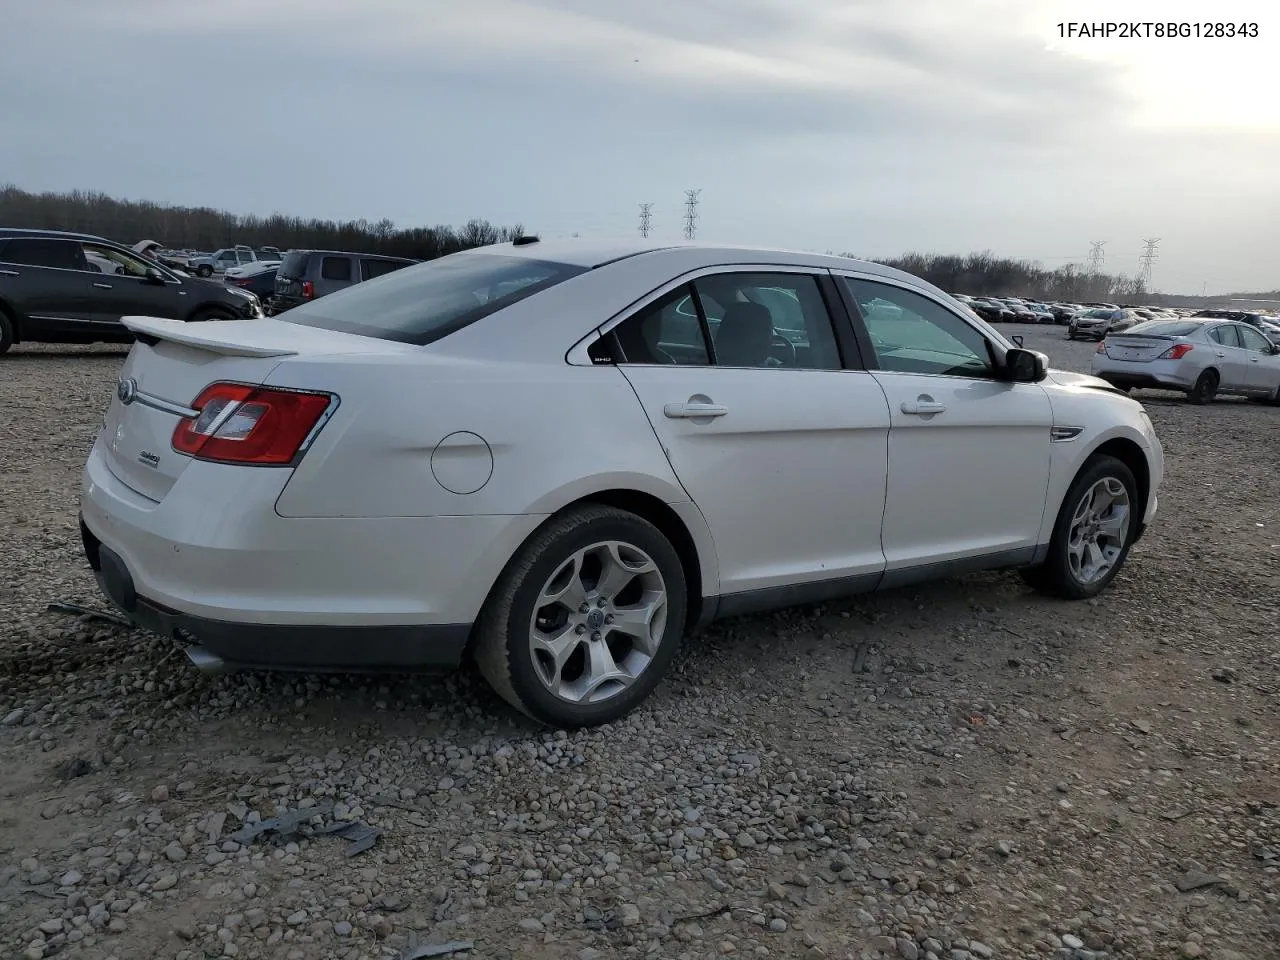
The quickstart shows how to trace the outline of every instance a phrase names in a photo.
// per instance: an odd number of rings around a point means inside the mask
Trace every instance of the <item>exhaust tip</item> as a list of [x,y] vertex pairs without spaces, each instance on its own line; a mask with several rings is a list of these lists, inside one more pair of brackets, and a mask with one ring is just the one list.
[[228,671],[228,666],[223,659],[199,644],[192,644],[184,648],[185,653],[192,664],[204,674],[220,674]]

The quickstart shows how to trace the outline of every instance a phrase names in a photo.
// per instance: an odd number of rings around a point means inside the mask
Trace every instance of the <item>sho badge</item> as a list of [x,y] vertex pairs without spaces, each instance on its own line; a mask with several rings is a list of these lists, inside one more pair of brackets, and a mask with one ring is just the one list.
[[144,450],[138,454],[138,460],[142,463],[154,468],[158,467],[160,460],[159,456]]

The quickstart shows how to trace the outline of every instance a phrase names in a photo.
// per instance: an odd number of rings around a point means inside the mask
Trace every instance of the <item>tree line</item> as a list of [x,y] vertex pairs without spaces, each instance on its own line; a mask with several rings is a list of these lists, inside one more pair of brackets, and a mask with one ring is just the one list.
[[[190,207],[115,198],[101,192],[83,191],[32,193],[11,185],[0,186],[0,226],[74,231],[108,237],[128,244],[151,238],[169,248],[209,251],[238,243],[287,249],[337,249],[427,260],[465,249],[512,240],[525,232],[521,224],[504,228],[476,218],[459,227],[445,225],[401,228],[388,219],[335,221],[285,215],[240,215],[207,207]],[[1146,289],[1141,278],[1087,271],[1081,264],[1070,264],[1050,270],[1033,261],[998,257],[988,250],[965,255],[910,253],[895,257],[860,257],[908,271],[950,292],[978,295],[1021,296],[1050,300],[1207,306],[1226,303],[1227,297],[1196,297],[1159,294]],[[1230,295],[1280,300],[1280,292]]]
[[128,244],[150,238],[169,248],[208,251],[237,244],[295,249],[335,249],[427,260],[465,249],[511,240],[523,234],[522,226],[501,227],[476,218],[459,227],[445,225],[399,228],[390,219],[340,221],[302,218],[278,213],[267,216],[237,214],[206,207],[189,207],[115,198],[100,192],[81,191],[32,193],[11,185],[0,186],[0,226],[70,231],[97,235]]

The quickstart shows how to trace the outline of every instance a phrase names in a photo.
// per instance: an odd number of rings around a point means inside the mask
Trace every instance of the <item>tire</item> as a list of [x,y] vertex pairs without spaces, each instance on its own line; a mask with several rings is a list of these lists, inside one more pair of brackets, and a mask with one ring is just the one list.
[[[570,728],[593,726],[618,720],[642,702],[660,682],[675,655],[684,631],[688,595],[682,565],[674,548],[657,528],[634,514],[607,506],[574,507],[546,522],[516,553],[491,591],[477,623],[472,652],[480,673],[502,698],[535,721],[552,726]],[[599,607],[595,582],[584,590],[586,606],[551,605],[539,609],[537,601],[543,589],[570,582],[566,574],[576,557],[581,584],[591,583],[601,558],[621,556],[629,561],[648,560],[646,573],[618,578],[625,586]],[[639,590],[665,591],[665,604],[649,614],[649,625],[659,624],[647,654],[619,630],[599,621],[611,610],[636,609]],[[552,613],[547,631],[567,638],[559,671],[546,655],[534,654],[534,618]],[[634,677],[625,684],[608,681],[590,684],[591,652],[605,653]],[[590,702],[591,687],[608,697]],[[566,691],[563,696],[552,690],[554,686]]]
[[0,307],[0,355],[6,353],[15,342],[14,329],[12,321],[5,310]]
[[213,272],[213,268],[207,265],[201,265],[196,268],[197,275],[202,278],[207,278],[211,276]]
[[[1141,517],[1135,512],[1138,501],[1138,487],[1132,472],[1121,460],[1101,454],[1090,459],[1076,477],[1063,500],[1055,525],[1046,559],[1041,565],[1021,571],[1024,581],[1041,592],[1064,599],[1077,600],[1096,596],[1110,584],[1125,563]],[[1114,496],[1121,494],[1116,485],[1123,488],[1123,497],[1127,510],[1117,532],[1119,550],[1109,557],[1110,565],[1094,577],[1081,576],[1089,571],[1077,569],[1078,554],[1072,549],[1073,531],[1079,526],[1079,517],[1087,495],[1092,496],[1097,486]],[[1114,540],[1108,540],[1107,549],[1118,545]],[[1085,520],[1087,530],[1094,521]]]
[[229,311],[217,308],[202,308],[191,315],[187,322],[227,321],[236,319],[234,315]]
[[1216,370],[1207,369],[1201,373],[1192,389],[1188,393],[1188,398],[1192,403],[1201,404],[1207,404],[1212,403],[1217,393],[1220,381],[1219,375]]

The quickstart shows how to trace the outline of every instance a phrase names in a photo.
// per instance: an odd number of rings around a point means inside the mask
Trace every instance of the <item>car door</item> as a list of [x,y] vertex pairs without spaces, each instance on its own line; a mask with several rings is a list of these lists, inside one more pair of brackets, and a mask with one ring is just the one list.
[[[611,331],[619,366],[634,389],[679,480],[703,514],[714,539],[720,575],[721,612],[733,612],[821,599],[876,586],[884,568],[879,533],[885,493],[889,413],[883,390],[862,365],[846,319],[840,341],[831,317],[843,309],[830,278],[810,271],[777,267],[718,267],[658,292]],[[804,350],[777,330],[779,321],[768,302],[779,296],[793,296],[804,318]]]
[[851,273],[840,276],[865,343],[868,366],[888,397],[891,419],[888,452],[888,480],[882,541],[886,560],[885,585],[924,577],[944,568],[1026,562],[1034,554],[1045,509],[1050,470],[1052,410],[1048,395],[1039,384],[1009,382],[997,376],[996,359],[1005,348],[942,300],[893,280]]
[[80,336],[93,329],[96,318],[94,304],[110,278],[89,265],[78,243],[72,240],[48,237],[11,237],[0,247],[0,291],[23,317],[24,331],[27,338]]
[[1241,342],[1246,359],[1246,386],[1249,391],[1262,394],[1273,395],[1280,386],[1280,355],[1274,354],[1272,344],[1263,334],[1251,326],[1243,324],[1234,325]]
[[[119,269],[116,274],[102,278],[102,282],[96,284],[95,317],[102,323],[119,324],[123,316],[154,316],[169,319],[181,319],[185,315],[189,306],[186,288],[178,278],[151,261],[132,252],[111,244],[86,242],[82,245],[86,255],[112,262]],[[158,273],[162,279],[157,280],[148,275],[149,271]]]
[[1219,390],[1225,392],[1247,391],[1249,379],[1249,361],[1248,356],[1242,345],[1237,325],[1230,323],[1223,323],[1210,329],[1207,334],[1213,344],[1214,356],[1212,364],[1219,374]]

